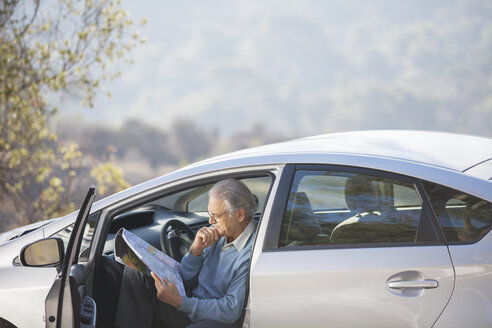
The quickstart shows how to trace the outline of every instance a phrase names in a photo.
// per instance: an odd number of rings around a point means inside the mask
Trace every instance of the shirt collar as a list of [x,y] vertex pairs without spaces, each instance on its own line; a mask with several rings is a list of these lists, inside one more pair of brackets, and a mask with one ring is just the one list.
[[238,252],[242,251],[248,241],[256,226],[256,222],[253,218],[249,223],[243,231],[233,242],[227,243],[226,244],[226,240],[224,237],[224,244],[222,248],[222,250],[228,249],[229,248],[233,246],[237,249]]

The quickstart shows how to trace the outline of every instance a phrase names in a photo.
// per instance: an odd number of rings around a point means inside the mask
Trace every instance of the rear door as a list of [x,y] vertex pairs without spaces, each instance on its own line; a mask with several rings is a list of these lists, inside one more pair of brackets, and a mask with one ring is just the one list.
[[448,243],[456,274],[456,281],[452,299],[434,327],[456,328],[461,327],[492,327],[492,260],[491,256],[492,242],[492,193],[485,199],[440,185],[424,181],[424,187],[445,237]]
[[357,327],[431,327],[442,312],[450,298],[454,283],[454,274],[448,250],[432,217],[429,206],[422,196],[420,183],[410,178],[376,171],[332,166],[298,166],[286,169],[282,178],[269,220],[264,244],[254,250],[251,273],[250,316],[251,327]]
[[62,270],[56,279],[46,299],[45,310],[45,315],[46,327],[60,328],[71,327],[95,327],[96,311],[96,304],[89,296],[85,295],[85,265],[77,263],[79,259],[79,250],[83,242],[83,238],[86,231],[93,229],[87,224],[88,215],[95,196],[95,187],[92,186],[89,190],[80,209],[69,240],[66,250]]

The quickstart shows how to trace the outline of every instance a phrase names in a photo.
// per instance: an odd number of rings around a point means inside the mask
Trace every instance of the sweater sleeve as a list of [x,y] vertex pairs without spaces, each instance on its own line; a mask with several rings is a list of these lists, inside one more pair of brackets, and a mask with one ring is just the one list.
[[204,260],[203,258],[203,254],[200,256],[196,256],[188,252],[182,259],[180,268],[183,280],[185,287],[191,289],[195,287],[198,283],[198,276],[203,265]]
[[201,299],[194,297],[183,297],[179,311],[186,313],[193,322],[205,319],[209,319],[229,323],[233,323],[238,320],[241,314],[245,297],[247,280],[249,268],[249,256],[246,261],[244,261],[235,273],[234,276],[224,297],[217,299]]

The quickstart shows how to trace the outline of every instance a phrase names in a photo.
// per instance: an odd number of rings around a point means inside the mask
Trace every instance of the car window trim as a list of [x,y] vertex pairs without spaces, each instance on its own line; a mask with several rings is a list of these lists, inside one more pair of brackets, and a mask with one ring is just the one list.
[[430,202],[428,195],[425,190],[422,179],[418,179],[418,181],[416,184],[419,193],[423,204],[423,210],[426,214],[428,218],[427,223],[430,224],[430,229],[433,229],[434,235],[437,237],[441,244],[447,245],[448,244],[446,240],[443,232],[440,226],[436,215]]
[[[110,209],[103,209],[104,215],[103,221],[100,225],[101,233],[101,240],[105,241],[109,232],[113,218],[118,215],[139,207],[147,203],[174,193],[203,184],[207,184],[229,178],[249,178],[265,176],[269,176],[272,180],[267,198],[271,197],[270,192],[276,178],[276,176],[272,169],[266,168],[255,168],[249,171],[229,171],[225,173],[215,172],[211,176],[208,171],[205,177],[196,176],[191,178],[191,180],[182,183],[178,180],[169,182],[156,187],[156,190],[134,200],[129,202],[125,200],[121,205],[116,204],[112,204]],[[97,254],[103,254],[104,242],[99,242],[95,245]]]
[[[263,251],[276,251],[330,249],[355,248],[389,247],[428,246],[447,245],[441,231],[436,226],[437,222],[431,207],[424,189],[421,183],[420,179],[402,174],[381,170],[363,167],[328,164],[287,164],[280,178],[279,185],[272,209],[272,214],[268,222],[267,231],[263,245]],[[301,170],[310,171],[328,171],[348,173],[356,173],[374,176],[404,182],[411,183],[416,186],[416,191],[421,199],[424,218],[428,224],[427,230],[431,227],[432,231],[426,231],[434,235],[435,240],[415,243],[410,242],[402,243],[388,243],[352,244],[303,246],[287,247],[279,247],[280,231],[293,181],[296,172]]]
[[339,244],[317,245],[296,246],[286,247],[281,247],[274,249],[264,249],[263,252],[278,252],[301,251],[331,250],[344,249],[356,249],[379,248],[384,248],[407,247],[418,247],[441,246],[446,246],[443,242],[437,241],[432,242],[425,242],[413,243],[409,242],[401,243],[372,243],[350,244]]
[[278,177],[279,183],[275,194],[269,219],[268,219],[266,231],[262,247],[262,250],[266,250],[277,249],[281,228],[283,218],[293,179],[296,165],[290,164],[286,164],[283,169],[280,177]]

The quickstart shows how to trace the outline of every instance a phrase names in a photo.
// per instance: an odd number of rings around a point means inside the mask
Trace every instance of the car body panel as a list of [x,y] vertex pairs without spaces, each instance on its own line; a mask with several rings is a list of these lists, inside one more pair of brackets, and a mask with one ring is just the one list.
[[[431,327],[447,304],[452,293],[454,282],[454,273],[446,246],[400,247],[314,250],[265,252],[261,254],[251,271],[250,288],[250,297],[251,327],[363,327]],[[396,274],[409,271],[421,273],[422,279],[436,279],[440,287],[431,289],[412,289],[412,293],[398,295],[387,287],[388,280]]]
[[[14,265],[13,261],[19,254],[22,248],[27,244],[31,242],[45,237],[43,227],[28,234],[18,238],[4,244],[0,247],[0,307],[1,311],[0,316],[20,327],[40,327],[44,326],[43,318],[44,316],[44,300],[56,276],[56,269],[52,268],[29,268],[18,265]],[[20,309],[30,309],[28,317]],[[33,325],[34,322],[38,323]]]
[[463,245],[453,245],[449,246],[450,252],[456,273],[456,286],[452,297],[445,311],[434,327],[439,328],[444,327],[448,328],[471,327],[492,327],[492,234],[488,233],[485,237],[475,244]]
[[203,161],[192,165],[196,166],[219,161],[249,157],[257,157],[265,155],[271,155],[288,154],[292,155],[303,154],[341,154],[398,159],[418,163],[422,163],[458,171],[463,171],[474,165],[492,157],[492,140],[487,138],[439,132],[416,131],[406,130],[367,130],[369,131],[346,132],[336,133],[296,139],[291,141],[268,145],[242,150]]
[[466,170],[465,173],[485,180],[492,180],[492,159],[491,159],[484,161]]
[[10,265],[5,265],[3,262],[0,267],[2,277],[8,277],[0,279],[0,307],[1,311],[0,316],[19,327],[44,327],[44,302],[57,273],[55,268],[29,268]]
[[55,219],[51,219],[37,222],[16,228],[5,232],[0,234],[0,245],[16,238],[20,237],[24,235],[32,232],[46,225],[55,220],[57,220],[57,218],[53,218]]

